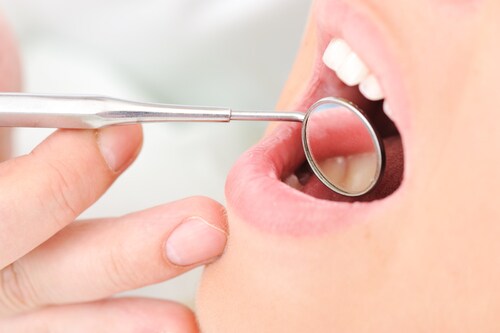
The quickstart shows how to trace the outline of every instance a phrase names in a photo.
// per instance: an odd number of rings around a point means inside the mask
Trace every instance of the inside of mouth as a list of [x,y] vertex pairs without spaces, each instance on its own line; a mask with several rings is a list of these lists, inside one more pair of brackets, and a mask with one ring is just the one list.
[[[362,109],[382,140],[384,146],[386,159],[385,167],[378,183],[371,191],[364,195],[356,197],[349,197],[336,193],[323,184],[313,172],[305,158],[293,168],[293,171],[283,176],[283,181],[290,186],[304,193],[319,199],[348,202],[361,201],[372,201],[382,199],[390,195],[396,191],[402,183],[404,167],[404,154],[401,140],[401,136],[396,126],[383,111],[383,105],[381,101],[377,102],[371,102],[362,96],[357,88],[344,86],[337,81],[323,81],[314,94],[312,94],[306,104],[311,105],[321,98],[332,96],[345,98],[351,101]],[[363,172],[362,168],[356,172]]]

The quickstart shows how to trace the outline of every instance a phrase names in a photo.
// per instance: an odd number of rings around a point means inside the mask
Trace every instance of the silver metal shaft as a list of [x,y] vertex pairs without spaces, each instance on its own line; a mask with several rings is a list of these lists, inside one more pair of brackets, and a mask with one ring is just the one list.
[[120,125],[153,122],[228,122],[232,120],[261,121],[289,121],[302,122],[305,114],[297,112],[233,111],[229,108],[186,106],[136,102],[107,97],[79,95],[60,95],[0,93],[0,127],[34,127],[82,129],[97,128],[113,125]]
[[240,111],[233,110],[231,113],[230,120],[247,121],[282,121],[303,122],[306,114],[299,112],[282,112],[272,111],[268,112],[264,111]]

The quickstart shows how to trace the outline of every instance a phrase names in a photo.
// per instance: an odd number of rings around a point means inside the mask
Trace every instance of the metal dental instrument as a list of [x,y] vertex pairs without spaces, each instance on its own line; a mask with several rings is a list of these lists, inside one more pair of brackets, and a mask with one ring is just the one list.
[[[302,140],[306,158],[316,176],[330,189],[345,196],[355,197],[368,193],[378,182],[383,171],[385,156],[381,140],[362,111],[346,100],[331,97],[320,100],[311,107],[307,113],[291,112],[236,111],[228,108],[186,106],[136,102],[100,96],[0,93],[0,127],[31,127],[81,129],[94,129],[114,125],[161,122],[227,122],[235,120],[244,121],[287,121],[303,123]],[[362,162],[369,166],[368,171],[364,170],[362,179],[357,175],[349,174],[350,166],[357,165]],[[320,132],[320,137],[314,136]]]

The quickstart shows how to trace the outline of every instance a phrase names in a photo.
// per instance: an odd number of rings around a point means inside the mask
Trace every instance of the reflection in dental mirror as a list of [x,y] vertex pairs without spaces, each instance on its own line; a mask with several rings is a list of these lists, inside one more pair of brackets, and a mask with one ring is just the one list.
[[362,111],[348,101],[336,98],[325,98],[314,104],[309,110],[304,120],[302,135],[304,148],[308,161],[317,177],[329,188],[341,194],[348,196],[359,196],[368,192],[377,184],[383,171],[385,157],[382,143],[377,134]]

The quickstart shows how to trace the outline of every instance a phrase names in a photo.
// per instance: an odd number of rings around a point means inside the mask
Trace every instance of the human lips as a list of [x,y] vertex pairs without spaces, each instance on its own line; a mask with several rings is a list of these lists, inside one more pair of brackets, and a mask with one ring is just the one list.
[[[363,202],[346,202],[350,200],[326,189],[320,181],[302,168],[304,157],[301,144],[300,124],[286,124],[278,126],[273,133],[243,155],[232,170],[228,178],[226,190],[229,211],[242,219],[262,229],[273,232],[301,235],[322,232],[336,226],[341,226],[366,219],[374,214],[387,208],[388,203],[397,200],[401,196],[393,194],[390,199],[373,201],[387,196],[395,191],[401,185],[403,168],[402,143],[395,128],[381,110],[381,103],[373,103],[361,97],[358,88],[350,88],[325,66],[322,56],[330,41],[335,37],[347,41],[350,47],[361,57],[384,90],[384,94],[392,109],[405,111],[407,102],[404,98],[404,86],[390,51],[387,40],[373,19],[341,1],[321,1],[316,3],[315,14],[318,33],[318,52],[310,78],[305,81],[307,86],[294,106],[294,110],[305,110],[318,99],[328,96],[343,97],[354,101],[371,115],[371,119],[384,133],[384,143],[387,153],[387,168],[381,185],[374,191],[362,199]],[[401,112],[390,114],[399,129],[405,135],[410,131],[408,115]]]

